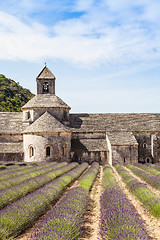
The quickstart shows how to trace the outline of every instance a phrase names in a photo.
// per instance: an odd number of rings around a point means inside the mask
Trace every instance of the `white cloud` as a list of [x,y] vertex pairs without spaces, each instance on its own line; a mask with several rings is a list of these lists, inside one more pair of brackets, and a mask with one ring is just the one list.
[[[157,30],[157,24],[159,27],[158,12],[159,2],[148,0],[144,1],[144,0],[127,1],[127,0],[116,1],[107,0],[96,3],[92,0],[84,1],[85,0],[80,0],[69,10],[86,11],[81,17],[63,20],[55,24],[52,28],[48,26],[43,25],[31,20],[26,23],[17,17],[0,11],[0,59],[8,59],[12,60],[21,59],[29,61],[37,61],[45,58],[58,59],[62,59],[69,62],[91,66],[103,64],[131,64],[137,62],[146,62],[159,60],[159,52],[160,44],[159,42],[160,34]],[[20,5],[29,9],[34,7],[35,1],[31,1],[22,0]],[[150,6],[156,13],[156,18],[154,15],[149,9]],[[143,11],[139,13],[138,8],[143,6]],[[40,4],[44,4],[45,1],[41,1]],[[152,21],[157,23],[152,25]]]
[[77,11],[88,11],[93,5],[95,1],[93,0],[79,0],[75,1],[75,4],[73,4],[72,10]]

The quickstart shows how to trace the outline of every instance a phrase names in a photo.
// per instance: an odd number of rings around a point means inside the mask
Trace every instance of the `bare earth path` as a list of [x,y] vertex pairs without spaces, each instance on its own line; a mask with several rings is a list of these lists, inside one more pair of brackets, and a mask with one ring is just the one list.
[[90,195],[90,200],[85,218],[84,231],[85,229],[83,236],[78,240],[101,240],[101,237],[99,231],[100,231],[99,227],[100,223],[100,197],[102,193],[102,184],[103,170],[102,166],[100,166],[100,170],[95,182],[91,190]]
[[[116,168],[112,167],[116,177],[116,181],[117,181],[121,188],[127,196],[136,209],[139,214],[144,221],[149,234],[153,239],[154,240],[160,240],[160,220],[159,220],[152,216],[151,215],[143,206],[143,205],[134,195],[130,193],[126,186],[126,185],[122,180],[122,179],[115,169]],[[126,170],[130,172],[137,180],[146,184],[156,195],[158,191],[151,187],[143,181],[138,177],[134,175],[131,171],[126,168]],[[159,195],[159,192],[158,193]]]

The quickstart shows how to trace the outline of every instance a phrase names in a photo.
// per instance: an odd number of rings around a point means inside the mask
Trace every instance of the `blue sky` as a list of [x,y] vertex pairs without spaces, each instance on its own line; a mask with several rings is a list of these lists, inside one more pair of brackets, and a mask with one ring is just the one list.
[[102,112],[160,112],[160,12],[160,0],[136,0],[132,1],[126,0],[58,0],[4,0],[0,2],[0,72],[10,78],[36,93],[36,83],[35,78],[43,67],[45,62],[56,77],[56,94],[72,107],[71,112],[90,112],[95,113]]

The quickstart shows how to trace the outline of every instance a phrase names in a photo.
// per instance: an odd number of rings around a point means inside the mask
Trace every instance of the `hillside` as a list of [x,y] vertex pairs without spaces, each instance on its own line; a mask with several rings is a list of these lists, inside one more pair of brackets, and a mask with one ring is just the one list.
[[27,102],[34,96],[28,89],[24,88],[17,83],[13,80],[6,78],[4,75],[0,74],[0,112],[19,112],[21,111],[21,107]]

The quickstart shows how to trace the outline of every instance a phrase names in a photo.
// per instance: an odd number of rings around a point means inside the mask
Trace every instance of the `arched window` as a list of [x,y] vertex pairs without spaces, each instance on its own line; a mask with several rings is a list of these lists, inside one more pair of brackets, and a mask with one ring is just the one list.
[[29,151],[30,158],[31,157],[35,156],[34,155],[34,150],[33,146],[30,146]]
[[48,147],[47,145],[46,150],[46,157],[50,157],[50,155],[51,151],[49,150],[51,150],[49,145]]
[[147,144],[145,142],[143,145],[143,148],[146,148],[147,146]]
[[148,158],[146,159],[147,163],[150,163],[150,158]]
[[43,85],[43,93],[49,93],[49,86],[48,82],[44,82]]

